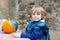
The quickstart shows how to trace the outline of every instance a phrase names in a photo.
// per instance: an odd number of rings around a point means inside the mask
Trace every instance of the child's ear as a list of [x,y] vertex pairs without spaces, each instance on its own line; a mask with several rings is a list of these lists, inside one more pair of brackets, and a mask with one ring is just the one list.
[[41,16],[43,19],[45,15],[43,11],[41,11]]

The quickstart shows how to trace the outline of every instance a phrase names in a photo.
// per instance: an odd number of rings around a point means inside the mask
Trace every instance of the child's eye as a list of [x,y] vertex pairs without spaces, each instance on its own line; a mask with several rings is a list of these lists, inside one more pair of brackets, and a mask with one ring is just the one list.
[[34,13],[31,14],[34,15],[35,15],[35,11]]
[[40,13],[37,13],[37,15],[40,15]]

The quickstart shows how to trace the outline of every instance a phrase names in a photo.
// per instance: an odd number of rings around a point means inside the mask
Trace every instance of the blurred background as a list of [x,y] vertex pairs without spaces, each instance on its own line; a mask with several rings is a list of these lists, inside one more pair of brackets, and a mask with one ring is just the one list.
[[5,19],[12,20],[16,20],[18,24],[18,27],[20,31],[25,32],[25,29],[28,23],[31,22],[30,15],[30,8],[31,10],[32,6],[36,5],[34,6],[41,6],[45,9],[46,13],[45,19],[47,20],[45,20],[49,26],[50,32],[50,36],[51,40],[60,40],[60,34],[59,36],[60,32],[60,0],[0,0],[0,19]]

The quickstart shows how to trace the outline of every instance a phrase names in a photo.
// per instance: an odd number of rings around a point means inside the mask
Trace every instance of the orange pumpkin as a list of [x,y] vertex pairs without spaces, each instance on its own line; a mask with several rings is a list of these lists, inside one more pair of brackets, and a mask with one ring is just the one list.
[[9,34],[13,32],[16,32],[16,28],[14,28],[10,21],[5,21],[2,26],[2,28],[3,32]]

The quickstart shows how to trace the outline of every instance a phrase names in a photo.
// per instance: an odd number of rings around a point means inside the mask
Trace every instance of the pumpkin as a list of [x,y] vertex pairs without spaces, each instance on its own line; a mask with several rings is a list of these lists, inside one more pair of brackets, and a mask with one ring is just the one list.
[[16,22],[13,21],[13,22],[7,20],[7,21],[4,22],[2,26],[2,28],[3,32],[9,34],[15,32],[16,32],[16,27],[17,29]]

